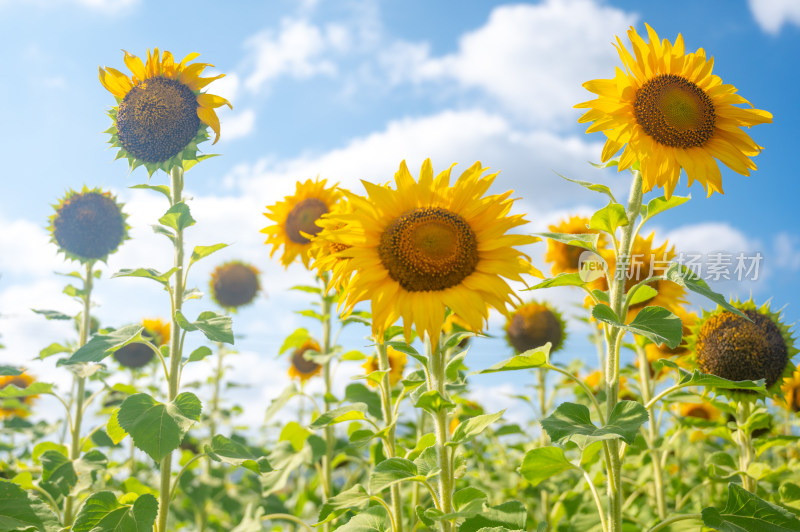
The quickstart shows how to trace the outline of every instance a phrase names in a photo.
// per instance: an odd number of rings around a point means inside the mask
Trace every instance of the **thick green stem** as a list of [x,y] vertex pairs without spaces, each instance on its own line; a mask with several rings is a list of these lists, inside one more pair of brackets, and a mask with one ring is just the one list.
[[[71,433],[70,460],[74,462],[80,457],[81,447],[81,439],[80,435],[84,406],[86,377],[75,374],[75,413],[74,413]],[[87,343],[91,325],[90,311],[91,307],[91,294],[93,286],[93,261],[89,261],[86,266],[83,290],[83,310],[81,316],[79,348]],[[68,526],[72,524],[74,517],[74,497],[67,495],[64,505],[64,524]]]
[[[621,319],[625,319],[625,288],[636,220],[640,212],[642,201],[642,179],[639,171],[634,171],[628,206],[626,212],[628,224],[622,227],[622,234],[616,254],[616,265],[609,296],[612,310]],[[622,532],[622,504],[624,497],[622,490],[620,448],[619,440],[613,439],[607,443],[611,462],[607,464],[609,528],[610,532]],[[618,401],[619,389],[619,350],[624,330],[615,326],[610,326],[607,338],[605,367],[606,389],[606,422],[608,422],[611,414]]]
[[[176,232],[174,242],[174,266],[176,270],[173,276],[171,326],[168,395],[168,400],[172,402],[178,394],[180,381],[181,359],[182,361],[180,326],[177,321],[177,313],[181,311],[184,294],[184,242],[183,231],[179,226]],[[166,532],[170,501],[171,481],[172,452],[162,459],[160,466],[161,479],[160,484],[158,520],[158,532]],[[183,171],[181,167],[174,167],[171,172],[171,204],[174,206],[182,201],[183,179]]]
[[[384,440],[386,454],[390,458],[396,457],[395,432],[394,410],[392,405],[391,386],[389,372],[391,369],[386,347],[382,342],[378,342],[377,347],[378,354],[379,370],[386,372],[383,376],[380,388],[381,403],[384,420],[384,426],[388,428]],[[402,503],[399,484],[393,484],[390,490],[391,500],[394,516],[395,530],[398,532],[403,532],[404,528],[403,522]]]
[[[448,426],[448,409],[442,408],[433,415],[435,426],[437,456],[440,469],[439,478],[439,487],[440,509],[445,514],[451,513],[453,509],[454,475],[451,456],[453,450],[446,445],[449,437]],[[429,391],[437,391],[447,401],[445,366],[446,366],[445,353],[438,344],[434,346],[428,337],[425,340],[430,376]],[[440,520],[442,532],[452,532],[452,522],[445,520]]]
[[[333,497],[333,469],[332,465],[335,442],[335,436],[333,426],[327,425],[324,430],[326,452],[323,458],[323,467],[324,473],[323,484],[324,500]],[[331,334],[332,306],[330,300],[327,296],[326,281],[323,278],[322,299],[322,313],[323,317],[322,326],[322,354],[327,355],[331,352]],[[324,404],[325,412],[330,412],[333,398],[332,391],[332,381],[331,360],[327,360],[323,365],[324,389]],[[331,523],[325,523],[323,530],[327,532],[331,531]]]
[[[655,494],[658,516],[660,520],[666,519],[666,502],[664,488],[663,474],[661,466],[661,452],[657,444],[657,440],[659,435],[654,411],[656,406],[654,405],[647,409],[648,415],[647,443],[651,459],[653,471]],[[639,368],[640,384],[643,402],[649,403],[653,394],[653,386],[650,375],[650,366],[645,349],[637,344],[637,353]]]
[[[540,419],[544,419],[547,415],[546,373],[545,369],[538,370],[538,389],[540,408]],[[543,521],[545,525],[545,531],[548,532],[551,530],[550,525],[550,508],[549,493],[546,488],[541,487],[541,502]],[[540,438],[540,444],[543,448],[549,444],[549,439],[546,432],[542,430]]]
[[744,488],[750,492],[755,493],[757,488],[755,479],[748,474],[747,471],[755,455],[752,443],[751,433],[745,426],[749,417],[751,412],[750,403],[745,400],[739,402],[737,412],[737,433],[735,439],[739,448],[739,468],[741,472],[742,483]]

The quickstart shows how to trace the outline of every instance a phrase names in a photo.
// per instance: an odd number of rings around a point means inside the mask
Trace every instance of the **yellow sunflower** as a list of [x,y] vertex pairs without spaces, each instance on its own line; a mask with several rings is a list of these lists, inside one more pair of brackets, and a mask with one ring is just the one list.
[[[390,346],[386,346],[390,369],[388,374],[391,387],[394,387],[402,379],[404,370],[407,363],[407,355]],[[379,370],[379,361],[377,356],[371,356],[362,366],[365,370],[365,374],[369,374]],[[377,386],[377,382],[367,381],[370,386]]]
[[152,54],[148,49],[146,64],[138,57],[126,52],[124,61],[132,75],[127,75],[111,67],[99,68],[100,80],[104,87],[115,96],[118,104],[109,113],[115,124],[107,131],[111,136],[110,144],[120,149],[117,158],[126,157],[132,169],[144,164],[150,175],[159,168],[167,172],[176,166],[188,167],[203,158],[197,155],[197,145],[208,139],[207,126],[215,132],[215,144],[220,137],[220,125],[215,109],[224,105],[232,106],[225,98],[200,91],[209,83],[224,76],[224,74],[206,78],[200,77],[205,68],[212,65],[201,63],[188,64],[200,55],[192,52],[177,64],[169,51],[159,52],[157,47]]
[[[0,419],[8,418],[16,416],[19,417],[27,417],[30,413],[30,407],[39,395],[30,395],[21,397],[4,399],[0,398]],[[0,390],[12,385],[18,388],[22,389],[26,388],[35,381],[35,378],[23,371],[21,374],[14,376],[0,376]]]
[[317,222],[321,216],[332,211],[341,194],[335,185],[326,189],[327,180],[310,179],[302,183],[297,181],[295,194],[287,197],[273,205],[267,207],[268,211],[263,215],[275,223],[260,230],[267,235],[266,244],[272,246],[270,258],[283,246],[281,262],[286,268],[299,256],[305,267],[308,268],[311,257],[311,239],[323,229]]
[[487,319],[490,305],[507,315],[507,304],[512,303],[513,291],[504,278],[523,282],[522,274],[542,275],[530,263],[528,257],[514,247],[535,242],[535,237],[506,232],[527,222],[521,215],[508,215],[514,200],[508,199],[511,192],[483,197],[497,174],[482,176],[485,170],[478,161],[468,169],[450,186],[451,167],[434,177],[430,159],[423,163],[419,181],[415,181],[403,161],[395,177],[396,190],[364,182],[369,198],[348,194],[354,212],[338,232],[341,242],[350,246],[345,252],[350,258],[346,275],[353,274],[342,302],[348,314],[359,301],[371,300],[373,337],[382,339],[386,329],[402,317],[405,337],[410,340],[413,327],[422,338],[426,332],[434,345],[438,342],[447,306],[467,323],[472,331],[481,331]]
[[[605,391],[605,382],[602,378],[602,374],[600,370],[594,370],[585,377],[584,378],[584,382],[595,395]],[[619,376],[619,400],[637,400],[636,396],[629,387],[625,376]]]
[[679,179],[681,167],[685,170],[689,186],[696,180],[702,184],[709,196],[714,192],[722,192],[721,175],[716,158],[737,173],[747,175],[757,167],[750,158],[758,154],[761,149],[741,128],[772,121],[772,114],[763,110],[736,107],[740,104],[750,105],[748,101],[737,94],[734,85],[723,84],[718,76],[712,75],[713,59],[708,59],[702,48],[693,53],[685,54],[683,37],[679,34],[673,46],[666,38],[662,41],[650,26],[646,25],[650,43],[645,42],[632,27],[627,31],[634,51],[631,55],[618,37],[616,47],[626,70],[617,68],[614,79],[599,79],[586,82],[583,86],[600,97],[574,106],[589,109],[580,119],[580,123],[593,122],[586,133],[601,131],[608,137],[601,156],[604,163],[622,149],[618,169],[623,170],[640,161],[645,193],[655,186],[663,187],[666,197],[671,197]]
[[800,412],[800,370],[795,370],[789,378],[784,378],[781,388],[785,401],[786,408],[794,412]]
[[323,214],[315,223],[322,228],[311,241],[309,253],[314,260],[312,267],[318,271],[321,276],[323,272],[332,272],[331,276],[338,280],[337,290],[343,290],[349,278],[347,274],[347,263],[349,259],[345,251],[350,247],[337,241],[336,232],[347,224],[342,220],[352,214],[352,204],[345,197],[341,197],[333,206],[330,212]]
[[240,261],[230,261],[219,266],[211,273],[210,287],[213,300],[223,308],[234,311],[238,308],[252,303],[260,289],[259,270],[253,266]]
[[291,378],[298,379],[303,383],[312,377],[321,373],[322,369],[321,365],[313,361],[306,358],[306,354],[313,352],[320,353],[320,345],[312,339],[308,339],[292,352],[291,363],[288,373]]
[[557,351],[562,347],[566,334],[565,325],[560,313],[547,304],[532,301],[517,307],[508,319],[505,328],[507,340],[512,347],[519,353],[540,347],[549,342],[551,343],[551,353]]
[[[579,271],[578,264],[580,255],[587,250],[581,247],[568,245],[551,239],[547,239],[547,250],[544,256],[544,260],[551,264],[551,275],[557,275],[561,273],[575,273]],[[606,237],[598,231],[587,228],[590,221],[588,217],[576,215],[561,221],[557,224],[549,226],[549,230],[554,233],[577,234],[600,234],[597,246],[598,250],[606,248]]]
[[[114,357],[120,365],[130,368],[139,368],[144,366],[152,360],[155,354],[149,346],[141,342],[134,342],[123,347],[114,352]],[[156,347],[158,348],[168,343],[170,338],[170,323],[157,318],[152,319],[144,319],[142,322],[143,331],[142,336]]]
[[683,418],[689,417],[709,421],[717,421],[721,416],[721,411],[708,402],[704,401],[699,403],[681,403],[674,405],[676,412]]

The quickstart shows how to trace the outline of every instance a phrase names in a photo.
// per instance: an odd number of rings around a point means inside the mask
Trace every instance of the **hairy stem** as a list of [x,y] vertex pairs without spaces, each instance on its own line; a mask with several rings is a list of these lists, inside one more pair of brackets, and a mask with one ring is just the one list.
[[[390,373],[391,368],[386,347],[381,341],[377,345],[379,366],[379,370],[386,372],[383,376],[380,388],[380,395],[384,421],[384,426],[388,428],[384,441],[386,453],[389,458],[396,457],[394,409],[392,403]],[[403,524],[402,503],[399,486],[398,484],[393,484],[390,490],[391,500],[394,516],[395,530],[398,532],[403,532]]]
[[[435,426],[437,456],[440,469],[439,478],[439,487],[440,509],[445,514],[451,513],[453,509],[454,480],[451,454],[453,450],[446,445],[449,437],[448,426],[448,413],[446,408],[442,408],[432,415]],[[445,366],[446,368],[446,354],[438,344],[433,346],[430,338],[426,338],[426,347],[430,376],[429,391],[438,391],[445,400],[447,400]],[[440,523],[442,532],[452,532],[452,522],[441,519]]]
[[[661,466],[661,453],[657,444],[658,435],[658,429],[654,413],[655,405],[647,409],[648,414],[647,443],[652,463],[657,511],[659,519],[663,521],[666,517],[667,509],[664,488],[663,474]],[[653,394],[653,387],[650,375],[650,366],[645,349],[637,344],[637,353],[639,368],[640,384],[643,402],[649,403]]]

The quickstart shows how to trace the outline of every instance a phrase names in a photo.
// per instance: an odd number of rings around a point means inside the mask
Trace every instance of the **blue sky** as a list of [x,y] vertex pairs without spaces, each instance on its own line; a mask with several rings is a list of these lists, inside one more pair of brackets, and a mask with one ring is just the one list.
[[[200,164],[187,174],[187,190],[198,225],[190,230],[190,244],[235,244],[197,266],[193,283],[205,287],[209,270],[225,259],[242,258],[261,268],[267,295],[234,318],[242,352],[233,374],[245,382],[260,384],[259,404],[282,389],[285,360],[273,359],[282,338],[296,327],[314,325],[286,311],[304,308],[305,296],[285,289],[310,279],[299,265],[284,272],[269,256],[258,230],[264,226],[263,208],[293,191],[295,181],[320,175],[360,193],[359,180],[387,181],[404,158],[415,173],[427,156],[438,170],[458,161],[457,172],[477,160],[501,172],[493,191],[515,190],[518,211],[527,213],[534,232],[573,212],[588,213],[602,205],[604,199],[559,180],[551,170],[576,178],[608,183],[624,198],[628,177],[591,168],[586,161],[599,159],[603,137],[584,135],[574,104],[592,97],[579,86],[588,79],[611,76],[619,61],[610,42],[631,24],[641,31],[646,21],[669,40],[682,32],[689,51],[702,47],[715,58],[715,72],[759,108],[773,112],[774,124],[755,127],[750,133],[766,150],[755,159],[759,169],[749,179],[722,168],[725,194],[706,198],[698,184],[687,190],[684,178],[675,193],[692,193],[694,200],[654,221],[657,242],[668,237],[680,252],[762,253],[759,281],[711,283],[724,294],[772,301],[793,323],[800,315],[796,278],[800,270],[800,239],[796,223],[795,125],[800,118],[796,98],[796,52],[800,47],[800,4],[782,0],[656,2],[572,0],[521,3],[425,1],[320,0],[230,3],[139,0],[0,0],[0,60],[7,72],[1,85],[3,170],[0,201],[0,334],[8,348],[0,353],[2,363],[26,364],[42,347],[74,334],[67,325],[43,321],[27,308],[78,309],[60,293],[64,280],[52,272],[75,269],[58,258],[44,230],[54,204],[66,189],[90,185],[113,190],[126,204],[134,237],[109,262],[106,272],[143,265],[167,270],[170,250],[148,228],[166,208],[162,198],[125,187],[147,181],[143,169],[129,174],[125,162],[115,161],[102,133],[110,124],[105,112],[115,102],[97,80],[98,65],[124,69],[121,48],[143,57],[155,45],[180,57],[194,50],[228,76],[208,88],[231,99],[234,111],[221,111],[222,139],[204,150],[224,155]],[[140,279],[107,279],[97,286],[98,315],[104,324],[115,326],[166,313],[166,295]],[[502,340],[478,342],[468,362],[477,369],[510,355]],[[575,323],[563,358],[595,358]],[[564,288],[542,295],[571,315],[580,296]],[[508,392],[521,383],[498,378],[475,381],[480,389]],[[61,374],[46,363],[28,364],[47,379]],[[344,338],[360,348],[363,330]],[[500,334],[501,317],[494,316],[489,333]],[[189,314],[209,307],[210,302],[190,306]],[[542,245],[530,252],[541,263]]]

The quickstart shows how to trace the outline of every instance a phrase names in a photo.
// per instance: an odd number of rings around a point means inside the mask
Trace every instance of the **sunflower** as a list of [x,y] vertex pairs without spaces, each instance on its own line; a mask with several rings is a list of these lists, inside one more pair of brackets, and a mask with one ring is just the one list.
[[460,424],[465,421],[476,416],[485,414],[482,406],[475,401],[459,399],[450,421],[449,430],[450,434],[452,435]]
[[321,365],[307,358],[305,354],[314,352],[319,353],[321,348],[318,343],[312,339],[308,339],[299,347],[294,350],[292,354],[290,367],[288,373],[290,377],[298,379],[303,382],[320,373],[322,369]]
[[99,189],[88,189],[85,185],[80,192],[70,189],[54,208],[56,212],[49,218],[50,224],[48,228],[51,235],[51,240],[67,258],[85,263],[98,260],[105,261],[110,254],[115,252],[123,241],[128,239],[127,215],[122,212],[122,206],[110,192],[104,192]]
[[800,412],[800,370],[795,370],[789,378],[784,378],[781,388],[785,401],[785,406],[790,410],[794,412]]
[[[605,391],[605,382],[602,378],[602,374],[600,370],[594,370],[585,377],[584,378],[584,382],[595,395]],[[627,377],[623,376],[619,376],[619,394],[618,396],[620,400],[636,400],[637,398],[630,388],[627,383]]]
[[[30,413],[30,407],[39,395],[30,395],[16,398],[0,399],[0,419],[8,418],[16,416],[19,417],[27,417]],[[35,381],[35,378],[23,371],[23,372],[15,376],[0,376],[0,390],[12,385],[18,388],[22,389],[26,388]]]
[[507,340],[512,347],[519,353],[540,347],[549,342],[551,343],[551,353],[560,349],[563,345],[566,333],[565,324],[560,313],[547,304],[532,301],[517,307],[515,311],[509,316],[505,328]]
[[618,167],[620,171],[640,161],[644,192],[650,191],[654,186],[663,187],[667,199],[672,195],[683,167],[690,185],[696,180],[702,184],[709,196],[715,191],[722,193],[721,175],[716,158],[738,174],[746,175],[757,168],[750,158],[758,154],[761,149],[741,128],[772,121],[772,114],[762,110],[736,107],[740,104],[750,105],[748,101],[737,94],[735,86],[723,84],[718,76],[712,75],[713,59],[707,59],[703,49],[685,55],[683,37],[679,34],[674,45],[665,39],[661,41],[653,29],[646,24],[649,40],[647,44],[631,26],[628,33],[633,49],[632,56],[618,37],[616,47],[626,71],[617,68],[614,79],[596,79],[583,84],[585,88],[600,97],[574,106],[589,109],[580,119],[580,123],[593,122],[586,133],[603,131],[607,138],[601,159],[604,163],[622,149]]
[[[544,256],[544,260],[551,264],[551,275],[557,275],[561,273],[575,273],[579,271],[579,258],[586,249],[578,246],[574,246],[548,239],[547,244],[547,250]],[[548,226],[551,232],[569,234],[600,234],[597,245],[598,251],[607,247],[605,235],[596,230],[588,228],[590,218],[577,215],[561,221],[557,224]]]
[[523,273],[541,275],[530,263],[528,257],[513,247],[535,242],[535,237],[506,232],[527,222],[522,216],[508,214],[513,202],[509,197],[510,193],[482,197],[498,174],[482,176],[485,170],[478,161],[464,172],[451,188],[449,181],[452,166],[435,177],[430,160],[423,163],[419,181],[415,181],[403,161],[395,177],[396,190],[364,182],[369,198],[347,193],[355,211],[346,221],[347,225],[338,231],[342,243],[352,246],[345,252],[351,259],[344,275],[351,275],[345,296],[341,302],[347,315],[359,301],[371,300],[374,338],[383,338],[386,329],[402,317],[405,337],[409,342],[413,327],[421,337],[426,333],[434,345],[438,342],[447,307],[464,320],[472,331],[482,331],[490,306],[506,314],[513,292],[503,277],[521,282]]
[[199,77],[205,68],[212,65],[201,63],[187,64],[200,55],[192,52],[177,64],[169,51],[159,52],[157,47],[152,54],[148,49],[146,64],[137,56],[125,52],[124,62],[132,73],[131,77],[111,67],[98,69],[101,83],[116,98],[118,105],[108,112],[115,124],[106,131],[111,135],[110,144],[120,149],[116,158],[127,158],[132,169],[144,164],[151,176],[159,168],[167,172],[178,165],[187,168],[198,161],[197,146],[208,138],[207,127],[211,127],[215,134],[214,144],[219,140],[220,126],[215,109],[224,105],[232,106],[226,99],[216,95],[199,92],[209,83],[224,76],[223,74],[207,78]]
[[[144,366],[152,360],[155,355],[151,347],[141,342],[133,342],[121,348],[114,352],[114,357],[120,365],[130,368],[139,368]],[[167,344],[170,338],[170,324],[157,318],[153,319],[143,319],[142,324],[143,328],[142,335],[145,339],[157,348]]]
[[350,275],[346,275],[348,257],[346,251],[350,246],[337,241],[336,235],[337,231],[343,228],[346,224],[342,219],[352,214],[352,204],[345,197],[341,197],[333,206],[330,212],[323,214],[315,223],[322,228],[311,241],[309,253],[314,260],[312,266],[321,275],[325,272],[331,271],[333,277],[339,280],[336,290],[344,290]]
[[[390,346],[386,346],[390,369],[388,374],[391,387],[394,387],[402,379],[404,370],[407,363],[407,355]],[[379,361],[377,356],[371,356],[362,366],[365,370],[365,374],[369,374],[379,370]],[[367,381],[370,386],[378,386],[375,382],[371,381]]]
[[679,403],[673,406],[678,414],[679,414],[681,418],[693,418],[708,421],[717,421],[721,416],[721,411],[707,401],[705,401],[698,403]]
[[260,288],[259,276],[260,272],[254,266],[238,261],[230,261],[217,267],[211,274],[210,287],[213,300],[220,306],[229,310],[235,310],[240,307],[252,303]]
[[[693,329],[688,347],[694,351],[697,364],[701,371],[734,381],[764,379],[766,387],[771,394],[781,396],[781,382],[786,378],[790,378],[794,369],[791,359],[797,351],[789,327],[781,321],[780,312],[771,312],[768,302],[759,307],[751,300],[743,302],[733,300],[732,305],[742,311],[749,319],[738,316],[719,307],[714,312],[705,312]],[[725,391],[734,398],[742,399],[753,395],[742,390]]]
[[322,215],[331,212],[341,195],[336,186],[326,188],[327,180],[313,180],[309,179],[303,183],[297,181],[295,194],[287,197],[273,205],[267,207],[268,211],[263,214],[275,224],[262,228],[261,232],[267,234],[266,244],[272,246],[270,258],[283,246],[283,253],[280,261],[286,268],[299,256],[305,267],[308,268],[311,257],[311,239],[323,229],[316,223]]

